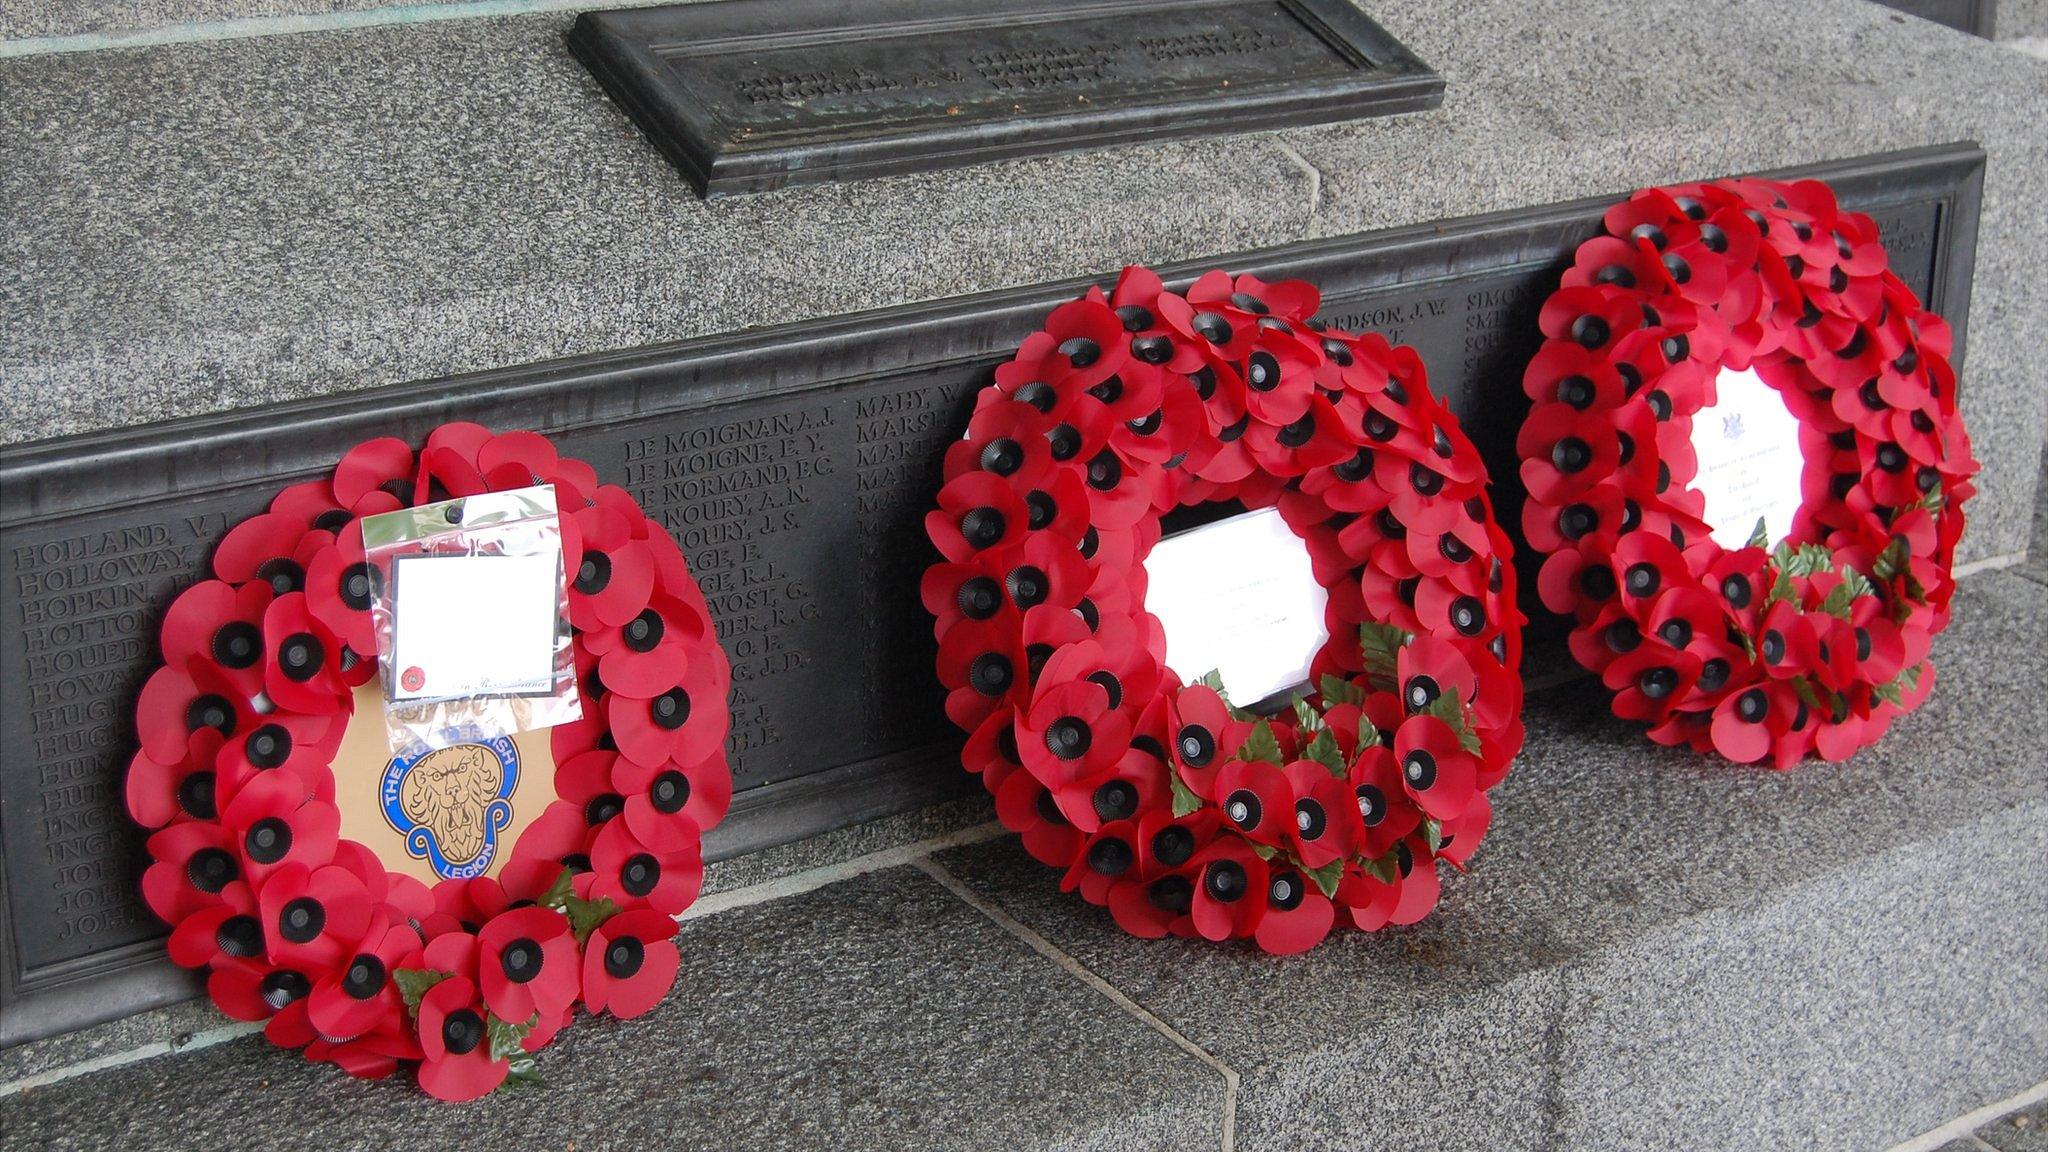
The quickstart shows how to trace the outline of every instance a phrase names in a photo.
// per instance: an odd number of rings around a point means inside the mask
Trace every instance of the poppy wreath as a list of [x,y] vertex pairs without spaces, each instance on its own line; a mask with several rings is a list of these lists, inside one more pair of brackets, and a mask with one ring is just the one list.
[[[1419,355],[1376,336],[1329,330],[1313,319],[1320,296],[1312,285],[1209,272],[1180,295],[1135,266],[1114,285],[1058,307],[978,396],[966,438],[949,447],[928,534],[943,557],[922,579],[921,596],[933,615],[948,717],[967,734],[962,760],[994,796],[1000,821],[1083,897],[1138,937],[1250,938],[1269,953],[1297,953],[1323,940],[1339,917],[1365,930],[1418,921],[1438,902],[1438,859],[1463,869],[1492,818],[1486,791],[1502,779],[1521,743],[1520,618],[1506,536],[1494,521],[1479,454],[1428,387]],[[1145,559],[1160,537],[1163,511],[1232,498],[1251,508],[1274,507],[1305,544],[1327,597],[1328,642],[1312,657],[1313,692],[1276,717],[1257,716],[1232,706],[1214,674],[1191,683],[1166,666],[1163,627],[1145,608]]]
[[[1653,740],[1785,769],[1811,753],[1835,762],[1873,742],[1933,689],[1930,640],[1949,623],[1953,558],[1977,468],[1957,405],[1950,330],[1891,272],[1873,220],[1841,209],[1824,183],[1738,179],[1644,190],[1604,214],[1604,234],[1585,243],[1539,316],[1545,340],[1524,374],[1533,408],[1519,436],[1526,541],[1545,557],[1538,589],[1547,608],[1574,617],[1570,651],[1612,691],[1615,715],[1647,724]],[[1693,416],[1714,404],[1720,368],[1751,369],[1784,401],[1800,427],[1803,502],[1787,538],[1774,549],[1760,532],[1738,550],[1710,538],[1691,439]]]
[[[164,664],[147,679],[136,710],[140,745],[125,782],[130,814],[152,832],[142,886],[147,905],[172,926],[168,954],[181,966],[206,969],[210,997],[231,1018],[263,1022],[269,1040],[364,1078],[383,1077],[417,1061],[419,1086],[436,1097],[461,1101],[535,1077],[532,1056],[570,1022],[576,1006],[630,1018],[658,1004],[678,973],[675,917],[694,901],[702,879],[700,835],[724,816],[732,790],[724,753],[730,673],[701,594],[672,538],[645,518],[629,495],[530,431],[495,435],[471,423],[438,427],[417,454],[401,439],[373,439],[347,452],[331,477],[293,485],[220,540],[211,573],[168,606],[160,635]],[[370,848],[340,837],[332,761],[353,709],[353,689],[378,673],[360,517],[421,503],[541,483],[555,485],[565,557],[575,558],[567,591],[584,718],[550,731],[557,797],[520,836],[498,876],[426,883],[388,870]]]

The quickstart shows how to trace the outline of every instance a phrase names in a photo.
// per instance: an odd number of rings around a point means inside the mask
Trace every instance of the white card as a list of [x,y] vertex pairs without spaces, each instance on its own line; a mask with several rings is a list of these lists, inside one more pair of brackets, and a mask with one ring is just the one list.
[[1273,508],[1233,516],[1162,540],[1148,556],[1146,608],[1161,620],[1166,637],[1168,665],[1188,680],[1218,669],[1233,700],[1243,707],[1306,682],[1312,658],[1328,639],[1325,618],[1327,594],[1316,580],[1306,547]]
[[1717,404],[1694,415],[1691,438],[1700,469],[1691,486],[1705,498],[1704,520],[1710,525],[1712,538],[1726,549],[1739,549],[1747,545],[1760,517],[1772,546],[1788,536],[1802,503],[1802,476],[1806,459],[1799,442],[1799,425],[1777,392],[1749,369],[1739,372],[1723,369],[1717,379]]
[[523,555],[409,555],[394,560],[392,627],[391,699],[400,701],[488,695],[531,695],[552,691],[555,672],[556,602],[559,554],[542,553]]

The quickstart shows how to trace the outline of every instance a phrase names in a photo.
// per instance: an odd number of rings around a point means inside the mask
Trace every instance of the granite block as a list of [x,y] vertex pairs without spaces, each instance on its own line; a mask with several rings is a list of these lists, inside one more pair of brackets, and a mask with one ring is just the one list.
[[2040,1101],[2028,1107],[2020,1109],[1976,1130],[1974,1136],[1998,1152],[2048,1152],[2048,1101]]
[[2048,0],[1999,0],[1994,32],[1999,40],[2048,37]]
[[[1344,932],[1298,960],[1274,962],[1248,948],[1131,940],[1101,913],[1057,892],[1055,879],[1008,839],[942,853],[943,865],[1242,1074],[1240,1147],[1276,1147],[1337,1129],[1371,1145],[1476,1147],[1881,1147],[2048,1076],[2048,1019],[2039,1011],[2048,964],[2048,783],[2039,770],[2048,706],[2029,686],[2048,676],[2048,589],[2008,573],[1969,578],[1935,656],[1941,680],[1931,700],[1876,747],[1839,766],[1813,762],[1787,773],[1737,767],[1658,747],[1607,714],[1600,695],[1570,690],[1536,694],[1528,707],[1529,745],[1497,795],[1494,827],[1469,876],[1448,878],[1443,907],[1420,926],[1375,936]],[[1773,1035],[1785,1039],[1788,1075],[1758,1074],[1757,1048]]]
[[308,1149],[408,1147],[953,1148],[1090,1149],[1216,1147],[1221,1139],[1223,1080],[1217,1073],[1008,934],[918,871],[906,867],[684,925],[679,986],[656,1012],[635,1021],[583,1018],[539,1057],[546,1088],[500,1093],[462,1108],[435,1104],[401,1081],[356,1082],[249,1038],[186,1055],[151,1060],[0,1098],[0,1127],[27,1148],[213,1148],[282,1145]]
[[363,11],[390,6],[392,0],[110,0],[0,0],[0,41],[90,35],[111,36],[178,25]]
[[2041,465],[2041,480],[2036,492],[2033,515],[2032,529],[2027,559],[2021,570],[2026,574],[2040,581],[2048,582],[2048,453],[2044,453]]
[[1981,139],[1991,155],[1965,396],[1986,469],[1966,558],[2011,555],[2022,547],[2047,396],[2023,370],[2048,318],[2048,291],[2032,273],[2048,256],[2030,189],[2047,163],[2048,65],[1856,0],[1779,5],[1765,0],[1419,0],[1373,12],[1450,81],[1441,111],[1329,127],[1156,144],[703,203],[697,200],[563,49],[564,15],[477,19],[0,62],[1,195],[19,221],[0,238],[0,437],[18,441],[693,336],[1280,243],[1601,194],[1619,195],[1647,181],[1719,175],[1963,138]]

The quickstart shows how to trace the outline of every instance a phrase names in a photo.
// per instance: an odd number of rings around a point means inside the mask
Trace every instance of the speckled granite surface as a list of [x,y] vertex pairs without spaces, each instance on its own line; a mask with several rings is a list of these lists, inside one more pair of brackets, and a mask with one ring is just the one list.
[[912,869],[886,869],[790,897],[685,921],[682,984],[646,1021],[583,1020],[541,1058],[553,1087],[454,1110],[426,1105],[402,1082],[358,1086],[250,1037],[16,1090],[0,1066],[0,1129],[30,1146],[59,1148],[268,1146],[289,1129],[304,1147],[375,1148],[403,1138],[593,1148],[647,1140],[682,1149],[948,1146],[1214,1148],[1228,1093],[1213,1060],[1236,1074],[1235,1147],[1485,1149],[1879,1150],[2048,1079],[2048,781],[2039,770],[2048,706],[2030,686],[2048,678],[2048,588],[2009,572],[1965,579],[1952,628],[1935,646],[1941,683],[1926,707],[1853,761],[1774,774],[1656,748],[1589,694],[1555,690],[1531,698],[1528,748],[1497,795],[1497,820],[1469,875],[1449,878],[1443,908],[1415,929],[1336,936],[1303,957],[1276,960],[1245,947],[1133,939],[1069,894],[1008,837],[937,853],[935,868],[1184,1038],[1199,1056]]
[[2037,195],[2048,164],[2048,64],[1857,1],[1418,0],[1373,11],[1449,80],[1442,110],[1404,118],[1012,162],[707,204],[696,200],[562,48],[563,15],[473,20],[0,61],[0,196],[12,218],[0,241],[0,399],[6,440],[19,441],[1114,269],[1125,261],[1159,261],[1630,189],[1646,182],[1726,174],[1969,137],[1991,153],[1965,399],[1986,472],[1966,555],[2016,553],[2025,539],[2045,402],[2034,351],[2048,333],[2047,242]]

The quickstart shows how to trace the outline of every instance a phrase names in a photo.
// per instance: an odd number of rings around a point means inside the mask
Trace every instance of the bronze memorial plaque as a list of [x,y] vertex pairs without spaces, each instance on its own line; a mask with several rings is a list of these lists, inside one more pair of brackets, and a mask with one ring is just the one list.
[[1443,97],[1442,79],[1347,0],[1117,0],[1083,5],[1057,0],[889,0],[856,6],[807,0],[730,0],[726,2],[585,13],[570,32],[570,46],[702,195],[713,196],[938,168],[993,159],[1172,137],[1325,122],[1436,107]]

